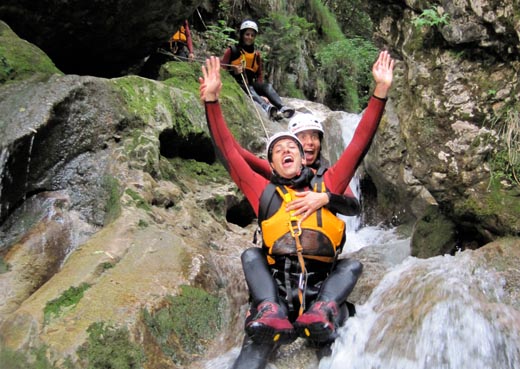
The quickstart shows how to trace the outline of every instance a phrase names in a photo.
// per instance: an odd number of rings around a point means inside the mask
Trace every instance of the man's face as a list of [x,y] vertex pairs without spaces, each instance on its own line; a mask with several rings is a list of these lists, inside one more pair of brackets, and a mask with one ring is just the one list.
[[302,166],[302,157],[298,145],[293,139],[287,138],[283,138],[275,142],[272,151],[271,166],[281,177],[290,179],[300,174]]
[[252,29],[246,29],[243,34],[243,43],[248,46],[254,44],[256,36],[256,32]]
[[321,147],[321,143],[319,133],[319,131],[315,130],[308,130],[297,133],[296,135],[302,143],[304,149],[306,165],[311,165],[317,160]]

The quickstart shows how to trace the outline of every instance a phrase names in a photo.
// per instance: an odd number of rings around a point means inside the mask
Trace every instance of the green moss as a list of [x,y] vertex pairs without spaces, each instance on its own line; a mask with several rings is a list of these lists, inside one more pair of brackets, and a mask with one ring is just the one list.
[[143,310],[143,316],[144,320],[152,335],[157,341],[166,355],[172,358],[175,363],[181,365],[192,361],[192,356],[202,354],[205,350],[205,346],[216,334],[221,327],[220,312],[220,300],[201,289],[188,286],[181,286],[181,290],[178,296],[169,296],[168,301],[168,306],[153,313]]
[[64,309],[76,305],[80,301],[84,293],[91,286],[87,283],[83,283],[78,287],[72,286],[67,290],[59,297],[46,303],[46,305],[44,308],[44,322],[48,323],[47,322],[54,317],[58,317]]
[[0,21],[0,84],[12,81],[33,78],[44,80],[54,74],[62,74],[55,66],[48,56],[37,47],[20,38],[4,23]]
[[[223,165],[218,162],[213,164],[209,164],[191,159],[184,159],[177,157],[167,160],[170,165],[169,172],[174,173],[176,180],[181,179],[187,180],[188,179],[195,179],[202,184],[217,183],[227,183],[230,181],[230,177]],[[164,177],[167,179],[172,179],[174,178]]]
[[1,368],[10,369],[57,369],[57,367],[50,363],[46,355],[48,347],[42,346],[35,349],[33,349],[28,353],[17,351],[4,347],[0,347],[0,358]]
[[138,223],[138,227],[141,228],[147,228],[149,225],[149,223],[144,220],[140,219]]
[[163,120],[162,114],[174,115],[174,111],[169,90],[166,86],[151,80],[135,76],[128,76],[111,80],[116,90],[123,100],[127,107],[127,109],[130,113],[140,117],[145,123],[153,126],[154,122],[158,122]]
[[197,95],[199,94],[199,82],[198,78],[202,75],[200,63],[179,62],[173,61],[165,64],[161,67],[160,73],[158,79],[163,81],[167,85],[173,87],[178,87]]
[[118,180],[114,177],[110,176],[105,176],[103,182],[103,186],[105,190],[108,194],[108,198],[105,207],[105,224],[109,223],[116,219],[121,213],[121,205],[120,201],[121,191],[121,187]]
[[95,322],[86,330],[89,335],[87,342],[77,350],[78,356],[82,362],[82,366],[88,369],[140,369],[145,361],[145,355],[142,349],[135,343],[131,342],[128,329],[124,328],[119,328],[104,322]]
[[152,209],[151,207],[143,197],[138,193],[132,189],[128,188],[124,192],[131,197],[134,202],[136,207],[142,209],[146,211],[151,211]]
[[0,274],[5,273],[9,271],[9,264],[5,262],[4,258],[1,255],[0,257]]
[[456,203],[454,208],[456,216],[463,218],[469,214],[473,214],[480,221],[490,220],[489,222],[494,223],[497,216],[503,225],[502,227],[510,234],[518,234],[520,231],[520,191],[518,188],[504,189],[500,182],[496,179],[492,179],[487,191],[484,195],[469,197]]

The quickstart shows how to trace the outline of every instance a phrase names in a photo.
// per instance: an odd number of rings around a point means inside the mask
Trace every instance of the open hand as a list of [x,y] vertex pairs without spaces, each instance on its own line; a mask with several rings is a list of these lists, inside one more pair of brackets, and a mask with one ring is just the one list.
[[297,198],[288,203],[286,207],[286,211],[294,211],[295,216],[302,215],[299,221],[301,222],[305,219],[310,215],[320,208],[328,204],[329,200],[327,193],[321,193],[310,191],[304,191],[302,192],[296,192],[295,194]]
[[202,71],[203,77],[199,77],[200,88],[199,86],[200,97],[202,101],[214,101],[218,100],[218,97],[222,87],[220,72],[220,61],[216,56],[212,56],[206,60],[206,64],[202,66]]
[[383,50],[385,51],[381,51],[377,60],[374,64],[372,69],[372,73],[376,86],[374,91],[374,95],[381,98],[386,98],[388,91],[392,85],[393,75],[394,61],[391,57],[387,50]]

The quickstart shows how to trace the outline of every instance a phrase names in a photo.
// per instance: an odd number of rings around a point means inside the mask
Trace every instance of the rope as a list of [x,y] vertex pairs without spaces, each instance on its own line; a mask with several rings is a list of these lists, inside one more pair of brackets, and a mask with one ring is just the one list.
[[[253,103],[254,108],[261,125],[264,131],[265,135],[268,140],[269,134],[264,124],[260,113],[254,100],[248,85],[246,78],[245,71],[245,67],[240,75],[247,94]],[[203,64],[205,63],[206,59],[201,59],[195,58],[191,59],[187,57],[174,55],[174,54],[166,50],[162,49],[158,49],[158,52],[172,57],[176,59],[181,61],[196,62]],[[221,63],[221,66],[233,66],[235,65],[229,64]]]

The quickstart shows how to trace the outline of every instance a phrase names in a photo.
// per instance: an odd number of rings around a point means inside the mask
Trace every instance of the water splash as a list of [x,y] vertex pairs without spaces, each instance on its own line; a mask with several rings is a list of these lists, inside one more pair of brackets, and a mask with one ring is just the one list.
[[520,367],[520,340],[518,328],[520,313],[502,302],[504,279],[495,273],[479,268],[469,252],[454,256],[442,256],[425,260],[410,258],[386,275],[365,304],[358,307],[356,316],[349,319],[340,331],[340,338],[334,343],[332,356],[321,361],[318,369],[395,369],[457,369],[462,368],[485,369],[492,368],[511,369]]

